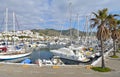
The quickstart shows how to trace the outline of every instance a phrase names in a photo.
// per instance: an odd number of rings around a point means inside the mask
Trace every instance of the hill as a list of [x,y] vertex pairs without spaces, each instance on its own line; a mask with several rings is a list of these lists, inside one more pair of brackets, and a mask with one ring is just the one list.
[[[66,30],[62,30],[48,29],[34,29],[30,31],[35,32],[37,32],[41,35],[54,36],[60,36],[60,35],[64,36],[68,36],[77,37],[78,35],[78,30],[73,28],[71,29]],[[79,36],[83,36],[86,35],[86,32],[79,31]],[[93,34],[95,35],[95,31]],[[70,36],[70,34],[71,34],[71,35]]]

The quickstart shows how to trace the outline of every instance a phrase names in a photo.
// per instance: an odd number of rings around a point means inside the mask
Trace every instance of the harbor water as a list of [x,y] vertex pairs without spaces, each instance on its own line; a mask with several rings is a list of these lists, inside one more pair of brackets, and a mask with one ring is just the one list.
[[30,56],[30,58],[32,61],[32,63],[36,63],[34,62],[39,59],[44,60],[48,60],[52,59],[53,55],[49,50],[50,49],[41,49],[39,50],[34,50]]
[[[35,64],[38,59],[45,60],[51,60],[52,59],[54,55],[51,53],[49,49],[38,49],[40,50],[35,49],[32,53],[32,54],[23,58],[21,58],[13,60],[1,60],[0,62],[9,62],[16,63],[20,63],[24,60],[26,59],[30,59],[32,64]],[[74,65],[78,64],[76,65],[81,64],[82,65],[91,64],[91,62],[85,63],[78,63],[78,62],[65,59],[60,58],[62,59],[61,60],[64,64],[69,65]]]
[[53,55],[50,51],[49,53],[49,49],[43,49],[37,50],[35,49],[31,54],[31,55],[20,58],[16,59],[12,59],[4,60],[0,60],[0,62],[7,62],[16,63],[20,63],[24,60],[29,58],[34,65],[35,61],[39,59],[44,60],[50,60],[53,56]]
[[[44,60],[51,60],[52,59],[54,55],[51,53],[49,49],[41,49],[39,50],[34,50],[30,56],[30,60],[31,58],[33,65],[36,61],[37,60],[39,59]],[[63,63],[67,65],[74,65],[78,64],[76,65],[81,64],[81,65],[84,64],[82,65],[90,64],[92,62],[84,63],[80,63],[76,61],[72,61],[67,59],[60,58]]]

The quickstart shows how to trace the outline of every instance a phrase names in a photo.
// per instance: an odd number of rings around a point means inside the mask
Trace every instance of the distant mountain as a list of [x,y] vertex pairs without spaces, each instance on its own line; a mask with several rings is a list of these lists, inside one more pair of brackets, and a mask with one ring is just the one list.
[[34,32],[38,32],[41,36],[42,35],[55,36],[59,36],[60,34],[61,33],[57,30],[53,29],[34,29],[30,31]]
[[[71,33],[72,36],[76,36],[74,37],[78,36],[78,30],[73,28],[72,29],[64,30],[62,30],[62,35],[65,35],[70,36]],[[79,31],[79,36],[81,36],[85,35],[85,32]]]
[[[66,30],[62,30],[48,29],[34,29],[30,31],[35,32],[37,32],[41,35],[56,36],[59,36],[61,34],[63,36],[68,36],[77,37],[78,35],[78,30],[73,28],[71,29]],[[86,32],[79,31],[79,36],[83,36],[86,35]],[[93,34],[95,35],[95,31]],[[71,32],[71,36],[70,34]]]

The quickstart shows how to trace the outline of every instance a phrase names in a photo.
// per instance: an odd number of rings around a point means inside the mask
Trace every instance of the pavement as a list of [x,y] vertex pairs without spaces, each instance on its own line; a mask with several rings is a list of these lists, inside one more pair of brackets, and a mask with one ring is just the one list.
[[[76,65],[60,66],[43,66],[41,67],[37,65],[25,65],[27,64],[22,65],[16,64],[0,63],[0,77],[120,77],[120,58],[114,59],[109,57],[106,57],[105,61],[106,67],[108,67],[112,69],[112,71],[110,72],[98,72],[94,71],[89,68],[91,66]],[[101,66],[101,63],[98,63],[97,66]],[[120,53],[118,53],[116,54],[120,57]]]

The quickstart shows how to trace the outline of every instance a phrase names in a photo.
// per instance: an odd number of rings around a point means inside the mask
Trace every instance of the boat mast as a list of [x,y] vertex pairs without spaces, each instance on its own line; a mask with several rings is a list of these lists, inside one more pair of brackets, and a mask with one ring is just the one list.
[[13,11],[13,33],[14,31],[13,36],[13,44],[15,48],[15,13]]
[[5,28],[6,40],[5,38],[6,42],[5,44],[7,45],[7,41],[8,29],[8,8],[6,8],[5,17]]
[[86,29],[85,40],[86,45],[88,45],[88,16],[86,16],[86,24],[85,25]]
[[5,31],[7,35],[8,27],[8,8],[6,8],[6,12],[5,19],[5,24],[6,26],[5,27]]
[[63,29],[63,24],[60,23],[61,29],[60,33],[59,38],[61,38]]
[[71,19],[72,13],[72,9],[71,11],[72,7],[71,9],[72,3],[70,1],[69,6],[69,16],[70,20],[69,18],[70,26],[70,40],[72,45],[72,30],[71,32],[72,28],[72,17]]
[[77,14],[77,20],[78,24],[77,22],[78,28],[78,32],[77,30],[78,38],[78,43],[79,41],[79,14]]
[[[94,39],[92,39],[93,37],[92,33],[93,34],[92,28],[90,26],[90,36],[89,34],[90,38],[89,40],[91,41],[91,45],[93,46],[93,43]],[[93,18],[92,17],[92,14],[90,14],[90,18],[89,19]],[[93,24],[92,23],[91,20],[89,25]]]

